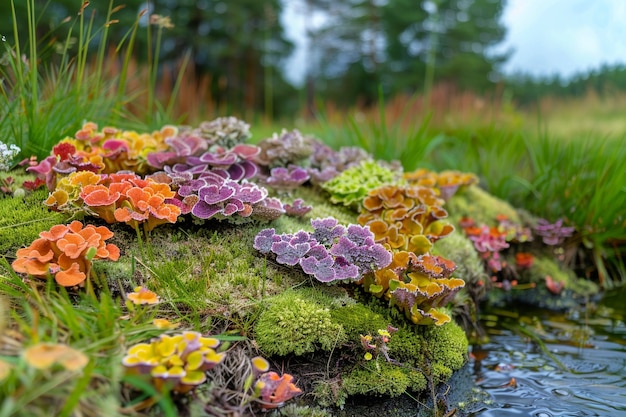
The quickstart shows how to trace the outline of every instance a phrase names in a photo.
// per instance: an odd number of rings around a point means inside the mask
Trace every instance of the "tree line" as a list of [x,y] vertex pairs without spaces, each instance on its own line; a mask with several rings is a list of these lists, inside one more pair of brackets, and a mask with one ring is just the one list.
[[[538,78],[525,74],[503,75],[501,69],[511,52],[497,52],[495,47],[503,41],[506,31],[501,19],[506,0],[138,0],[120,0],[111,3],[113,10],[107,36],[113,45],[124,42],[131,27],[139,20],[134,54],[139,59],[147,59],[149,48],[155,48],[154,39],[150,42],[149,16],[155,14],[168,17],[173,25],[164,32],[160,52],[162,65],[172,65],[185,53],[189,54],[197,74],[210,74],[210,94],[216,103],[226,104],[233,109],[246,109],[278,115],[294,112],[317,96],[341,106],[368,105],[378,100],[381,90],[386,97],[404,93],[427,92],[434,84],[443,82],[481,94],[503,85],[517,103],[529,104],[546,95],[573,96],[593,89],[599,92],[626,88],[626,67],[608,66],[566,80],[557,76]],[[42,51],[40,59],[54,62],[59,44],[66,44],[69,27],[77,34],[77,13],[81,2],[74,0],[35,0],[37,15],[37,32]],[[306,39],[305,84],[295,87],[288,82],[286,63],[295,46],[285,33],[289,25],[303,25],[300,29]],[[12,2],[3,0],[0,4],[0,32],[10,45],[13,40]],[[93,28],[104,28],[109,1],[94,1],[83,9],[93,20]],[[21,44],[25,47],[27,38],[26,1],[13,1]],[[284,11],[287,6],[293,7],[304,19],[304,23],[289,20]],[[91,42],[97,47],[100,32],[96,30]]]

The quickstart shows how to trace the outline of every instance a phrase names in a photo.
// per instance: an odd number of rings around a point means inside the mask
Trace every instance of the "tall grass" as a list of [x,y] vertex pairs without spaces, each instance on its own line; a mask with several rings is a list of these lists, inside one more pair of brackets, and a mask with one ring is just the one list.
[[[153,129],[174,121],[174,107],[189,58],[185,57],[178,65],[177,76],[168,82],[168,92],[160,97],[155,97],[160,48],[150,43],[150,60],[146,69],[137,70],[133,54],[142,11],[121,42],[114,46],[109,38],[109,27],[116,23],[115,14],[119,8],[110,0],[106,10],[106,23],[97,28],[87,1],[80,7],[76,16],[66,19],[68,27],[65,38],[59,46],[60,58],[41,60],[40,50],[46,47],[38,44],[36,25],[38,14],[45,13],[45,8],[36,12],[35,0],[27,0],[27,26],[28,40],[20,39],[18,30],[20,23],[15,12],[15,0],[11,0],[15,44],[2,43],[6,66],[0,67],[0,134],[4,142],[13,143],[22,148],[22,156],[36,155],[41,158],[48,155],[52,147],[62,138],[74,134],[86,120],[129,128]],[[157,24],[145,27],[149,34],[156,29],[156,41],[161,42],[165,26]],[[77,50],[72,52],[73,39],[77,39]],[[96,39],[99,45],[94,48]]]
[[[70,295],[63,289],[57,290],[52,281],[43,286],[26,282],[14,273],[3,257],[0,261],[0,293],[10,312],[10,331],[3,334],[3,343],[0,347],[0,357],[16,369],[0,385],[0,416],[23,415],[38,415],[43,410],[52,415],[66,416],[75,415],[117,415],[120,401],[118,390],[123,376],[119,364],[126,345],[145,340],[160,333],[154,326],[119,320],[122,312],[119,301],[114,299],[108,291],[102,292],[97,297],[91,292]],[[67,344],[88,356],[89,362],[80,373],[55,368],[44,371],[34,369],[11,350],[19,351],[39,343]]]

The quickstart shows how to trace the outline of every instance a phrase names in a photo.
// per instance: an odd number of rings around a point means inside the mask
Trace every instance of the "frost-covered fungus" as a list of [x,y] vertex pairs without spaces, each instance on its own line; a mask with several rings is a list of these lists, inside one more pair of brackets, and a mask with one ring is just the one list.
[[345,226],[339,224],[337,219],[331,217],[311,219],[311,225],[314,230],[312,237],[320,244],[327,246],[334,244],[341,236],[345,235],[346,231]]
[[237,214],[242,217],[248,217],[252,215],[257,205],[262,203],[267,197],[268,193],[266,189],[255,184],[244,180],[240,183],[229,179],[223,179],[216,175],[201,178],[198,182],[203,182],[205,183],[197,188],[197,192],[192,188],[189,189],[181,187],[179,194],[184,196],[197,195],[198,199],[191,211],[193,215],[201,219],[207,219],[217,216],[227,217]]
[[293,266],[299,265],[304,272],[325,283],[342,280],[357,280],[367,273],[387,266],[391,260],[391,254],[381,245],[374,242],[374,236],[367,227],[352,225],[346,227],[339,225],[337,220],[332,218],[310,220],[315,232],[300,231],[295,234],[288,234],[276,235],[274,229],[265,229],[256,236],[254,246],[257,250],[266,255],[271,254],[279,264]]
[[284,128],[280,134],[274,133],[272,137],[259,141],[258,146],[262,149],[256,159],[259,164],[270,167],[275,167],[279,166],[286,167],[292,164],[299,165],[306,161],[313,152],[312,139],[304,136],[296,129],[288,131]]
[[300,199],[296,199],[290,204],[287,203],[283,205],[286,214],[290,216],[301,217],[305,215],[312,210],[313,207],[305,204],[304,200]]
[[291,164],[289,167],[275,167],[270,170],[270,175],[262,181],[264,184],[280,192],[288,192],[293,190],[305,183],[310,177],[306,169]]
[[206,372],[213,368],[224,360],[226,353],[216,351],[220,343],[218,339],[203,336],[197,332],[188,331],[175,335],[162,335],[149,343],[139,343],[129,348],[122,361],[127,373],[135,375],[147,375],[151,377],[151,382],[155,388],[160,389],[168,383],[174,392],[183,393],[188,392],[207,380]]
[[115,261],[119,259],[120,253],[119,248],[113,244],[105,242],[114,235],[106,226],[83,225],[80,221],[74,221],[68,225],[55,225],[50,230],[41,232],[39,238],[32,242],[30,246],[17,250],[16,259],[11,266],[16,272],[25,274],[42,279],[53,277],[60,286],[72,287],[82,284],[89,275],[93,260],[107,259]]
[[250,125],[243,121],[231,116],[232,117],[221,117],[211,121],[203,121],[193,132],[203,138],[209,146],[216,145],[227,149],[246,142],[252,136],[250,130]]

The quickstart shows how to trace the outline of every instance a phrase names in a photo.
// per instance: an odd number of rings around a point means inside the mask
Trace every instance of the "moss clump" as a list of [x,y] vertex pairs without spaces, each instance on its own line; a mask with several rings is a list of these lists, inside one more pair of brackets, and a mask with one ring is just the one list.
[[329,412],[325,410],[316,407],[302,406],[292,403],[273,411],[268,414],[269,417],[332,417],[333,415]]
[[255,327],[256,341],[263,352],[268,355],[278,355],[282,356],[292,353],[296,355],[301,355],[321,349],[327,351],[346,342],[346,335],[341,325],[333,322],[329,309],[305,297],[297,291],[290,290],[268,299],[269,307],[261,313]]
[[60,213],[50,212],[43,202],[48,194],[47,190],[40,189],[22,198],[16,197],[0,197],[0,254],[11,257],[15,255],[15,251],[20,248],[30,245],[33,241],[39,237],[39,233],[45,230],[49,230],[52,226],[64,223],[65,216]]
[[446,209],[449,213],[450,219],[454,224],[458,224],[460,218],[467,217],[473,219],[476,224],[486,224],[492,226],[496,226],[496,217],[499,215],[505,215],[512,222],[518,224],[522,223],[520,218],[515,208],[503,200],[491,195],[487,192],[479,187],[474,185],[469,187],[463,191],[456,194],[446,203]]
[[332,310],[331,315],[334,321],[343,327],[349,340],[355,341],[359,340],[360,335],[371,334],[375,334],[380,329],[386,329],[390,322],[382,316],[374,312],[363,304],[355,304]]
[[465,333],[462,328],[452,321],[442,326],[428,326],[424,333],[424,347],[430,366],[434,381],[444,381],[450,378],[453,372],[461,368],[467,359],[468,343]]
[[399,396],[409,391],[415,392],[424,390],[427,386],[427,381],[423,374],[417,370],[407,367],[392,364],[379,357],[379,360],[374,360],[364,363],[362,367],[356,368],[347,374],[343,379],[342,389],[349,395],[387,395],[393,397]]
[[398,180],[396,173],[389,169],[382,166],[374,161],[362,161],[360,164],[346,170],[329,181],[322,184],[322,188],[330,194],[330,202],[337,204],[342,204],[352,208],[358,210],[362,200],[368,195],[369,191],[384,185],[393,183]]
[[321,285],[314,285],[316,286],[299,288],[298,291],[301,297],[314,302],[322,306],[330,309],[332,316],[334,310],[342,307],[355,305],[356,301],[348,295],[347,291],[342,287],[333,285],[329,286]]
[[419,329],[418,327],[409,325],[398,328],[398,331],[393,334],[388,344],[390,357],[403,364],[413,367],[420,367],[423,363],[424,359],[424,355],[422,338],[416,333]]

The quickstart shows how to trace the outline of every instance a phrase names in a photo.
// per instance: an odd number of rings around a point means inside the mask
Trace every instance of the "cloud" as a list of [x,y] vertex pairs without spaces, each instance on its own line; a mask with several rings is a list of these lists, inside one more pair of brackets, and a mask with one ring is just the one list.
[[626,63],[626,46],[623,41],[626,37],[626,2],[619,0],[510,0],[504,11],[503,21],[508,31],[503,48],[514,48],[514,53],[504,68],[505,72],[521,71],[537,75],[549,75],[557,73],[567,77],[579,72],[598,67],[603,64]]

